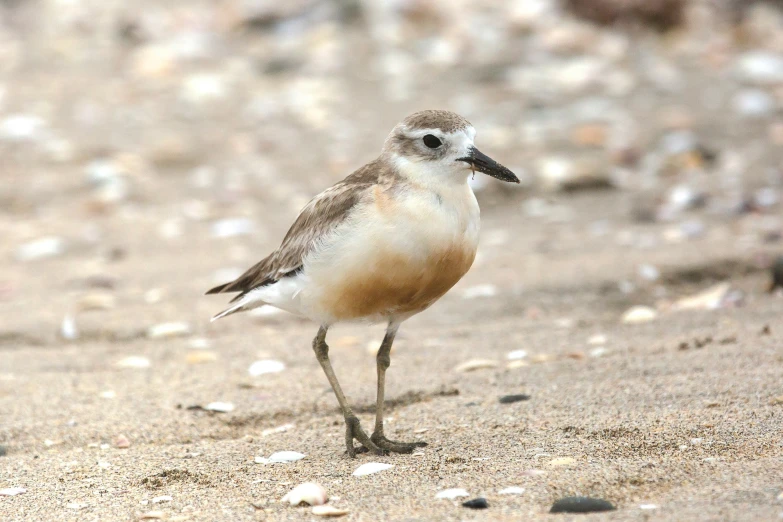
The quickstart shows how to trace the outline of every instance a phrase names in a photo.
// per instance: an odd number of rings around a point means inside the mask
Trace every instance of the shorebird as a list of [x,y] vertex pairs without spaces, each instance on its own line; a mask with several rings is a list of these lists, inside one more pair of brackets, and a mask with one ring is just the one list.
[[[478,246],[480,225],[479,206],[467,179],[477,171],[506,182],[520,183],[515,174],[478,150],[474,145],[475,129],[466,119],[450,111],[430,110],[413,113],[395,126],[385,141],[380,156],[313,198],[302,210],[277,249],[233,281],[211,289],[206,294],[237,293],[229,308],[215,315],[213,319],[267,305],[303,316],[321,324],[311,346],[336,396],[346,423],[345,441],[349,457],[356,457],[355,439],[373,453],[409,453],[426,442],[395,442],[385,437],[383,424],[385,375],[390,363],[390,351],[400,323],[430,307],[464,276],[473,263]],[[345,321],[386,322],[387,330],[377,353],[377,399],[374,431],[369,437],[350,407],[328,358],[327,331],[332,324]]]

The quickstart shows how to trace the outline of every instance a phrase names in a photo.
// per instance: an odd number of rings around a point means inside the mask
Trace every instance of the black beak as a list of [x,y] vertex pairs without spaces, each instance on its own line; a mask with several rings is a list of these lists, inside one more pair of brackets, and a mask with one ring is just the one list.
[[470,147],[469,156],[457,159],[457,161],[462,161],[468,163],[474,171],[478,171],[505,182],[521,183],[518,177],[510,170],[487,156],[474,147]]

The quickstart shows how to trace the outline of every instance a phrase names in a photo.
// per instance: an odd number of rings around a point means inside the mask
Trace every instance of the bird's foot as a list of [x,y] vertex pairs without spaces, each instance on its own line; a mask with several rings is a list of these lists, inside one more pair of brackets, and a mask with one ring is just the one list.
[[427,443],[422,441],[412,442],[403,442],[393,441],[385,437],[385,435],[381,432],[375,431],[370,438],[371,442],[380,449],[386,452],[390,452],[408,454],[413,452],[417,448],[428,446]]
[[376,445],[361,427],[359,419],[353,415],[345,417],[346,427],[346,444],[348,456],[352,458],[356,458],[357,450],[352,443],[355,439],[364,446],[359,448],[359,452],[369,451],[376,454],[383,455],[384,451]]

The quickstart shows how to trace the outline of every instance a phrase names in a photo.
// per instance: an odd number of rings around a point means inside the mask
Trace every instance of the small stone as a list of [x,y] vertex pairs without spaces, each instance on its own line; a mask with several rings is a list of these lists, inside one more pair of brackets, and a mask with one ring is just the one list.
[[467,508],[474,509],[488,509],[489,505],[486,499],[480,497],[473,499],[469,500],[462,503],[462,506]]
[[779,288],[783,288],[783,256],[779,256],[772,265],[771,270],[771,280],[769,288],[769,292],[773,292]]
[[747,118],[761,118],[772,114],[775,108],[775,100],[770,94],[758,89],[747,89],[739,92],[732,98],[732,105],[736,113]]
[[658,506],[654,504],[641,504],[639,507],[640,509],[645,510],[653,510],[658,509]]
[[65,251],[66,244],[62,238],[54,236],[48,236],[24,244],[18,247],[15,252],[15,258],[19,261],[25,262],[54,257],[61,254]]
[[472,359],[461,364],[454,368],[455,371],[460,373],[469,372],[482,369],[486,369],[495,368],[499,366],[498,362],[494,360],[482,359]]
[[498,399],[501,404],[507,404],[524,401],[530,400],[531,396],[524,394],[517,394],[515,395],[509,395],[503,396]]
[[0,140],[15,143],[31,142],[39,140],[46,128],[46,122],[42,119],[36,116],[27,114],[14,114],[8,116],[0,122]]
[[499,491],[499,494],[504,495],[514,495],[523,494],[525,490],[525,488],[519,487],[508,487]]
[[0,496],[14,496],[28,492],[25,488],[17,487],[11,487],[7,488],[0,489]]
[[354,476],[363,476],[372,474],[389,469],[394,465],[383,463],[371,462],[363,464],[356,469],[352,474]]
[[446,499],[453,500],[460,497],[468,497],[469,493],[465,489],[461,488],[452,488],[441,491],[436,494],[436,499]]
[[566,497],[555,502],[551,508],[549,513],[586,513],[610,511],[615,510],[615,506],[606,500],[579,496]]
[[3,445],[0,445],[0,457],[6,456],[8,452],[7,447]]
[[248,370],[249,374],[254,377],[270,373],[275,373],[283,371],[286,365],[282,362],[274,360],[260,360],[253,363]]
[[297,486],[282,498],[281,502],[287,502],[292,506],[298,506],[303,503],[313,506],[325,505],[328,500],[328,496],[325,489],[320,485],[316,483],[304,483]]
[[186,362],[189,364],[200,364],[217,361],[218,357],[215,352],[205,351],[197,351],[195,352],[191,352],[186,355]]
[[125,435],[121,434],[115,438],[114,442],[114,446],[117,448],[122,449],[126,449],[130,447],[131,443],[129,439],[125,436]]
[[348,514],[349,510],[339,509],[327,504],[328,505],[321,505],[312,507],[312,514],[317,516],[330,517],[340,517]]
[[753,51],[742,54],[737,63],[737,72],[741,79],[751,83],[762,85],[771,85],[783,83],[783,56],[773,53],[765,51]]
[[644,306],[634,306],[625,312],[622,317],[622,322],[626,324],[640,324],[650,322],[656,319],[658,314],[656,310],[652,308]]
[[587,343],[590,345],[594,346],[598,346],[606,344],[608,339],[605,335],[601,334],[597,334],[588,338]]
[[163,511],[151,511],[143,514],[140,517],[141,520],[157,520],[164,519],[166,516]]
[[204,410],[217,412],[220,413],[228,413],[234,410],[235,406],[229,402],[225,402],[215,401],[217,402],[212,402],[208,404],[204,407]]
[[151,362],[148,358],[141,356],[129,356],[122,359],[116,363],[116,366],[122,368],[127,368],[142,369],[151,367]]
[[155,497],[152,499],[152,503],[158,503],[169,502],[173,500],[173,497],[168,495],[163,495],[161,496]]
[[184,322],[169,322],[165,323],[162,323],[151,326],[147,331],[147,337],[154,339],[172,338],[189,335],[191,332],[191,328],[189,324]]

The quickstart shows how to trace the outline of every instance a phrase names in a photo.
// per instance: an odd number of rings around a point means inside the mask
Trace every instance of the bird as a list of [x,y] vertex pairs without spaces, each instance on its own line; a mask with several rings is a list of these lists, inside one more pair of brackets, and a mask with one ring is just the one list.
[[[345,421],[345,441],[348,457],[355,457],[358,451],[378,454],[409,453],[426,444],[420,441],[410,443],[391,440],[384,435],[384,400],[386,372],[390,365],[390,351],[401,323],[430,307],[467,273],[475,258],[479,242],[480,210],[469,180],[477,171],[504,182],[519,183],[518,176],[480,151],[474,144],[476,132],[472,124],[459,114],[444,110],[425,110],[411,114],[395,126],[385,140],[379,156],[310,200],[302,209],[277,249],[234,280],[210,289],[206,294],[235,293],[229,307],[213,317],[212,321],[261,306],[272,306],[309,319],[320,325],[311,345],[336,397]],[[376,356],[377,380],[375,431],[367,435],[347,400],[331,364],[326,336],[330,326],[342,322],[386,323],[386,331]]]

